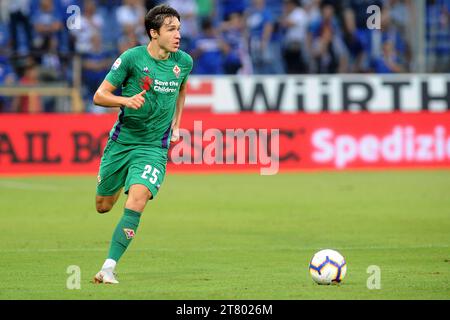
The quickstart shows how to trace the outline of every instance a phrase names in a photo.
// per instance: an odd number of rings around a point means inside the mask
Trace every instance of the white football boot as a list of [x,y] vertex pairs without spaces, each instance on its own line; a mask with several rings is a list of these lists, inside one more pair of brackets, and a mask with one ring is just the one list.
[[115,275],[113,271],[109,269],[102,269],[96,274],[93,280],[93,283],[98,284],[102,283],[105,284],[117,284],[119,283],[115,277]]

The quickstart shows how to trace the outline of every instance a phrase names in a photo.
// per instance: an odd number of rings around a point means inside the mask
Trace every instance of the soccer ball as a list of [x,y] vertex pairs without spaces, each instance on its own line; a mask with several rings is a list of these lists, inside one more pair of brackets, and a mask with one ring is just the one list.
[[340,253],[334,250],[327,249],[317,252],[310,261],[309,270],[312,278],[316,283],[321,284],[333,284],[340,283],[344,278],[346,274],[347,267],[345,259]]

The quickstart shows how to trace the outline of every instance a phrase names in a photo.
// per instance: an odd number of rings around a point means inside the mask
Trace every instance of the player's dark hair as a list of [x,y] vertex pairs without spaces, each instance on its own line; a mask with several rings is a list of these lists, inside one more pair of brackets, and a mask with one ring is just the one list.
[[164,21],[167,17],[176,17],[180,21],[181,21],[179,13],[173,8],[165,4],[156,6],[150,10],[148,12],[145,17],[145,28],[148,36],[152,39],[150,34],[150,30],[153,29],[159,32],[162,25],[163,25]]

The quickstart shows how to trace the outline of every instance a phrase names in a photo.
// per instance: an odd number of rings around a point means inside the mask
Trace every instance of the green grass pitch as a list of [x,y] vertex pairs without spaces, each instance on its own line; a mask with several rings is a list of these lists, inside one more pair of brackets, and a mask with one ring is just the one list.
[[[156,201],[150,203],[144,213],[135,239],[118,265],[119,286],[94,285],[89,282],[103,263],[114,227],[122,214],[124,199],[122,195],[115,208],[106,215],[97,214],[94,209],[95,175],[75,177],[0,177],[0,299],[324,299],[450,299],[450,171],[402,171],[290,173],[267,176],[252,174],[181,175],[169,173]],[[312,282],[308,270],[309,259],[321,248],[334,248],[346,257],[348,265],[347,275],[342,284],[334,286],[319,286]],[[69,265],[79,266],[81,271],[81,289],[69,290],[66,286]],[[381,289],[368,290],[368,268],[371,264],[381,268]]]

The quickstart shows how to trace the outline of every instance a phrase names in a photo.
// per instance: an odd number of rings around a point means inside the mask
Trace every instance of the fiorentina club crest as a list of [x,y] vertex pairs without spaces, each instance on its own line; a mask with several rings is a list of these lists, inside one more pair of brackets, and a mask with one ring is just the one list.
[[173,71],[176,77],[179,78],[179,77],[181,70],[178,66],[179,65],[175,65],[173,69]]
[[123,230],[125,234],[127,239],[129,240],[135,237],[135,231],[131,229],[124,228]]
[[149,71],[148,67],[144,67],[143,70],[144,73],[149,73]]

